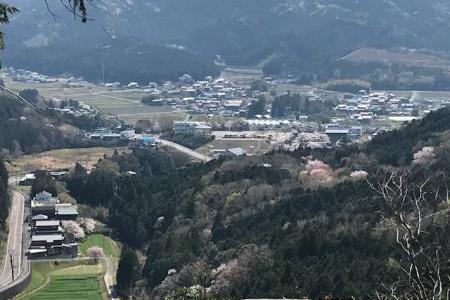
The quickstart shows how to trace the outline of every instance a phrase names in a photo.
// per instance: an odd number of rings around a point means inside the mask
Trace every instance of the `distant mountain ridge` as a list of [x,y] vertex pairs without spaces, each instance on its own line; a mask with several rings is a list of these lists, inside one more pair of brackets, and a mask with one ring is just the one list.
[[27,65],[15,55],[18,50],[50,47],[53,51],[63,51],[68,48],[77,49],[89,49],[99,45],[111,45],[114,40],[130,39],[139,43],[178,49],[184,55],[197,57],[210,65],[218,54],[228,63],[238,65],[254,65],[273,55],[285,58],[274,62],[281,71],[290,71],[286,58],[296,61],[295,68],[299,67],[303,61],[307,63],[313,60],[335,59],[363,47],[387,48],[392,47],[423,48],[442,51],[450,51],[450,41],[447,37],[450,26],[450,2],[442,0],[423,1],[419,0],[364,0],[358,1],[336,0],[243,0],[194,0],[186,1],[172,0],[132,1],[107,0],[97,3],[98,8],[90,8],[89,15],[93,20],[84,25],[70,17],[69,13],[57,3],[50,4],[52,9],[59,18],[54,22],[44,3],[22,0],[10,1],[22,9],[7,29],[7,42],[11,46],[5,53],[5,64]]

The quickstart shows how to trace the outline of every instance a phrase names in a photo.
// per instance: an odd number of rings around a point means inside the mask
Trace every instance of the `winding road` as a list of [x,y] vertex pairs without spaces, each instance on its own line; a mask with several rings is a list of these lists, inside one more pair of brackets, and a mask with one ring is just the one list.
[[[13,282],[12,274],[14,270],[14,277],[16,280],[22,271],[23,250],[22,243],[24,223],[24,207],[25,199],[23,195],[17,192],[13,192],[12,203],[9,219],[9,229],[6,252],[2,262],[0,281],[0,288]],[[11,255],[13,266],[11,266]]]

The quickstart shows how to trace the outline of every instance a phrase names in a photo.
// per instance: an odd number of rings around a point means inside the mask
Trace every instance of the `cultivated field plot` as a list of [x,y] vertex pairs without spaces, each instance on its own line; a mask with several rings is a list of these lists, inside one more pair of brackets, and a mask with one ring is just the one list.
[[103,284],[102,277],[105,271],[104,264],[100,263],[96,264],[89,263],[88,261],[72,261],[68,262],[33,262],[32,269],[31,283],[14,299],[36,300],[46,299],[47,300],[56,299],[82,299],[95,300],[100,299],[107,294],[105,285]]
[[361,48],[347,55],[343,59],[351,62],[360,63],[372,63],[395,64],[403,65],[413,67],[438,69],[449,70],[450,68],[450,60],[426,53],[414,50],[389,50],[370,48]]
[[399,97],[411,98],[414,101],[420,102],[423,101],[431,101],[435,103],[440,103],[445,105],[449,105],[448,104],[450,100],[450,92],[448,91],[403,91],[398,90],[394,91],[375,91],[378,92],[382,92],[391,93]]
[[277,84],[271,89],[274,91],[278,94],[283,94],[288,92],[295,93],[307,93],[312,92],[317,89],[310,86],[301,85],[293,84]]
[[249,84],[256,80],[262,79],[263,77],[263,72],[261,68],[238,67],[230,67],[232,66],[228,67],[222,72],[221,77],[234,82],[238,84],[242,84],[244,85]]
[[62,275],[57,276],[52,276],[49,283],[43,288],[25,299],[32,300],[70,299],[89,300],[101,300],[102,298],[99,292],[100,288],[98,280],[96,276],[92,276],[88,277],[84,276]]
[[170,117],[174,119],[183,118],[184,113],[170,106],[158,107],[148,106],[141,103],[141,98],[147,94],[143,91],[134,89],[114,90],[110,90],[104,87],[99,86],[81,87],[66,87],[61,83],[30,83],[14,82],[6,80],[6,86],[17,91],[28,88],[33,88],[38,89],[40,94],[46,98],[50,99],[52,98],[64,100],[65,99],[73,99],[94,107],[106,114],[117,116],[129,122],[134,123],[141,119],[158,121],[162,118]]
[[65,149],[53,150],[31,155],[23,155],[12,161],[7,165],[8,171],[12,174],[22,174],[32,172],[38,170],[45,170],[54,171],[64,169],[72,169],[78,161],[89,171],[104,155],[111,156],[116,150],[120,153],[129,151],[127,147],[115,147],[111,148],[95,147],[93,148],[87,148]]

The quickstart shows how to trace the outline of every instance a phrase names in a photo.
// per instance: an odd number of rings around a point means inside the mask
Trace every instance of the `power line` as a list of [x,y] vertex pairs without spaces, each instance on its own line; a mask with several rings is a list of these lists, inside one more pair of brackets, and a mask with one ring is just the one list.
[[14,270],[13,257],[11,253],[10,255],[10,259],[11,269],[12,276],[12,280],[13,282],[15,278],[14,277]]
[[2,90],[14,96],[20,100],[28,106],[34,110],[37,111],[37,109],[36,107],[21,96],[15,92],[9,89],[2,86],[0,86],[0,90]]

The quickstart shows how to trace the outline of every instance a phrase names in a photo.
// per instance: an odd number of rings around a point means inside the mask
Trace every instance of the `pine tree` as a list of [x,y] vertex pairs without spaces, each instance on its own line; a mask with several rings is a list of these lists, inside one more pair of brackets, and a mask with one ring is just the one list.
[[125,246],[122,252],[118,267],[117,274],[117,286],[120,294],[125,296],[130,295],[131,289],[134,285],[135,281],[140,278],[140,268],[138,259],[136,253],[129,247]]

